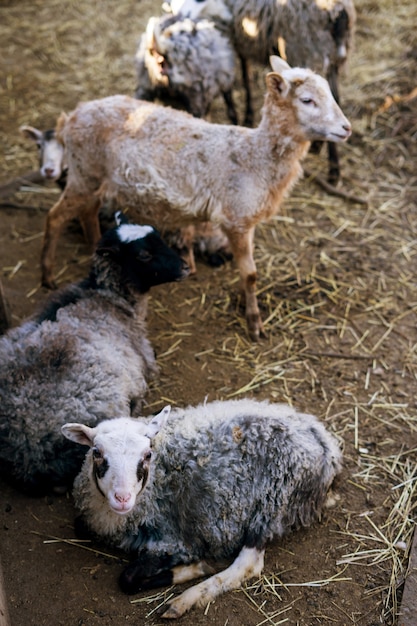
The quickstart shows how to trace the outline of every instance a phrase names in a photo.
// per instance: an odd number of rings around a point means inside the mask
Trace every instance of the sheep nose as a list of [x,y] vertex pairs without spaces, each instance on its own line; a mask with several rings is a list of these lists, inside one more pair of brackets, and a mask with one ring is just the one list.
[[348,123],[347,123],[343,125],[343,129],[345,130],[348,135],[349,136],[350,136],[352,132],[352,128],[350,124]]
[[48,178],[52,178],[54,174],[54,169],[52,168],[45,168],[44,171],[45,177]]
[[121,494],[115,493],[115,498],[118,502],[122,503],[126,503],[127,502],[131,499],[131,495],[130,493],[126,494]]
[[181,276],[181,278],[186,278],[190,273],[190,268],[186,261],[182,259]]

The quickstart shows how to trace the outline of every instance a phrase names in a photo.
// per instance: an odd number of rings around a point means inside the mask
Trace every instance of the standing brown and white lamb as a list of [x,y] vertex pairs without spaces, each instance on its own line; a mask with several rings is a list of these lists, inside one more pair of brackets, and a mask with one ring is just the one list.
[[[334,98],[339,104],[339,70],[344,66],[353,47],[353,43],[356,20],[354,0],[169,0],[163,6],[173,13],[195,19],[212,19],[223,28],[227,27],[242,65],[242,72],[246,93],[246,110],[245,123],[252,125],[253,117],[252,100],[249,77],[248,62],[253,61],[266,65],[270,55],[276,51],[293,66],[307,67],[325,76],[329,82]],[[337,149],[334,143],[330,142],[328,147],[329,157],[329,182],[336,183],[340,174],[340,170]]]
[[68,167],[67,187],[59,200],[48,212],[42,254],[42,281],[47,287],[53,284],[53,265],[57,242],[63,226],[73,218],[79,218],[93,241],[99,235],[98,212],[101,203],[113,199],[121,206],[131,206],[143,220],[163,230],[182,227],[188,224],[210,221],[221,227],[228,237],[233,255],[239,270],[246,307],[246,318],[250,337],[256,341],[263,332],[256,294],[256,268],[253,256],[254,231],[257,224],[277,214],[283,199],[302,173],[300,162],[306,153],[312,140],[344,141],[351,135],[351,125],[335,102],[326,79],[308,69],[290,68],[284,60],[273,57],[275,70],[266,76],[267,87],[261,121],[256,129],[210,123],[179,111],[120,95],[80,104],[75,111],[59,119],[57,133],[66,148]]

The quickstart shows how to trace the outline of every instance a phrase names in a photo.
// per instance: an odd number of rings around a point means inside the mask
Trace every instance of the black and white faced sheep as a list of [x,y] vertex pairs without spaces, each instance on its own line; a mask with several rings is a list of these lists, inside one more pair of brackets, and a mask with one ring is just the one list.
[[[341,453],[336,440],[315,417],[297,412],[288,406],[244,399],[237,401],[215,402],[172,411],[167,407],[153,419],[120,418],[103,422],[92,428],[76,423],[65,424],[62,430],[67,438],[91,448],[74,485],[75,504],[80,513],[79,528],[108,543],[136,554],[136,559],[122,573],[119,584],[126,593],[135,593],[143,589],[183,582],[219,571],[217,574],[189,589],[172,601],[162,616],[166,618],[177,618],[194,606],[204,606],[221,593],[239,587],[243,581],[261,573],[266,543],[274,537],[281,537],[293,529],[310,524],[319,516],[329,488],[341,465]],[[208,566],[206,560],[217,562],[217,567]],[[221,572],[225,560],[232,564]]]
[[85,232],[98,230],[98,209],[107,200],[115,200],[118,206],[132,207],[139,219],[155,225],[163,231],[209,221],[220,227],[228,237],[232,253],[239,271],[249,334],[255,341],[264,332],[256,295],[256,268],[253,256],[254,233],[257,224],[276,215],[284,198],[302,173],[300,162],[313,140],[346,141],[351,133],[351,125],[335,102],[326,79],[308,69],[292,68],[276,56],[275,69],[266,76],[267,87],[261,121],[256,129],[208,122],[177,110],[119,95],[79,104],[75,111],[58,119],[57,135],[65,146],[68,163],[68,184],[61,197],[48,213],[42,252],[42,281],[45,286],[53,285],[53,265],[58,238],[64,225],[74,217],[83,221]]
[[68,286],[49,300],[38,314],[0,338],[0,468],[17,486],[33,493],[47,491],[56,486],[68,486],[81,465],[83,454],[75,454],[61,434],[61,426],[70,419],[74,419],[91,426],[116,414],[136,414],[147,388],[147,380],[156,370],[154,353],[147,336],[145,322],[147,293],[152,286],[181,279],[188,273],[181,258],[166,246],[152,227],[122,224],[104,235],[97,248],[88,278],[79,283]]

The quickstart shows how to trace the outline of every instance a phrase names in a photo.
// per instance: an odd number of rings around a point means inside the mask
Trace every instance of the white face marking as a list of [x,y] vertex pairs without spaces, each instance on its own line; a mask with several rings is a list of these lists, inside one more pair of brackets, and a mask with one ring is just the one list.
[[154,231],[153,227],[146,225],[123,224],[118,227],[118,231],[119,237],[122,242],[127,243],[143,238]]
[[56,139],[52,139],[45,142],[41,148],[41,173],[44,178],[57,179],[62,173],[63,169],[64,147]]

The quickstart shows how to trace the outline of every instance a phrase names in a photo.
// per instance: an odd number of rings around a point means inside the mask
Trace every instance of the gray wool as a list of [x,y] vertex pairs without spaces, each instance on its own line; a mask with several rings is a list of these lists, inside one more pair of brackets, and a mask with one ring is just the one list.
[[109,510],[105,498],[97,490],[92,471],[92,451],[88,453],[81,471],[74,483],[75,504],[91,532],[109,544],[129,551],[143,548],[176,554],[183,563],[203,558],[219,559],[233,557],[247,543],[261,547],[275,536],[280,537],[294,528],[308,525],[319,517],[330,485],[341,468],[341,453],[337,441],[314,416],[299,413],[289,406],[245,399],[233,401],[218,401],[172,411],[166,424],[153,441],[154,459],[148,484],[138,497],[134,509],[124,517]]
[[156,371],[154,352],[147,337],[144,319],[146,310],[146,295],[123,294],[113,272],[108,267],[110,260],[96,258],[96,278],[100,286],[73,285],[54,297],[63,301],[51,314],[39,314],[0,338],[0,465],[20,486],[35,490],[48,486],[68,484],[79,469],[83,457],[81,447],[78,456],[61,434],[61,426],[70,419],[92,426],[116,414],[131,414],[131,403],[140,402],[147,389],[147,378]]
[[[151,18],[146,32],[141,37],[135,59],[138,82],[136,97],[148,100],[158,99],[171,105],[176,100],[192,114],[197,117],[203,117],[207,115],[215,98],[232,90],[236,76],[236,62],[234,49],[229,36],[216,27],[212,21],[206,19],[192,20],[178,16],[165,15],[158,18]],[[166,75],[161,75],[159,67],[152,55],[151,48],[167,59]]]

